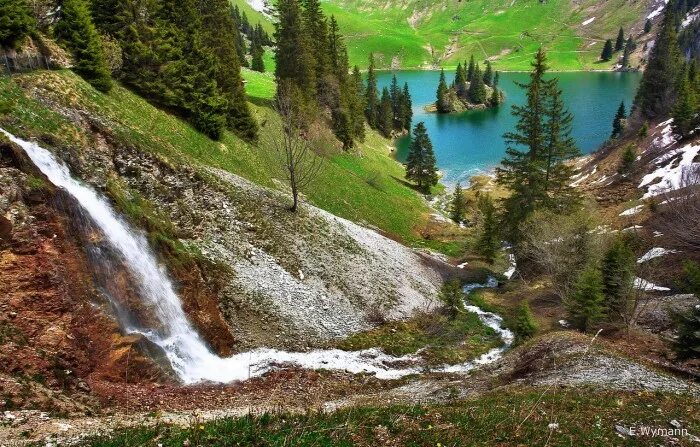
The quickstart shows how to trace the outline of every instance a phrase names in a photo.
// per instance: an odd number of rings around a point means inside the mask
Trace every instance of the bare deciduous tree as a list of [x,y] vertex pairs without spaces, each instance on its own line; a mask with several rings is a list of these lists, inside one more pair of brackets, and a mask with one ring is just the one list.
[[680,248],[691,251],[700,249],[700,165],[694,164],[684,169],[678,189],[666,194],[662,211],[662,216],[666,232],[673,237]]
[[293,203],[289,210],[296,212],[299,205],[299,193],[309,186],[319,173],[323,163],[323,158],[316,154],[309,139],[303,134],[304,127],[304,114],[300,109],[292,87],[281,87],[274,105],[277,113],[278,126],[265,134],[274,152],[276,162],[281,170],[291,190],[293,198]]

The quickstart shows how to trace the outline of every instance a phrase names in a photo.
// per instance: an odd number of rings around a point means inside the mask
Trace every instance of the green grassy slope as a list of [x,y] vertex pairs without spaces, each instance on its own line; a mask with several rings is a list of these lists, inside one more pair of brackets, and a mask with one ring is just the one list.
[[[255,146],[248,144],[227,132],[220,142],[210,140],[182,121],[156,108],[127,89],[117,86],[108,95],[98,92],[70,71],[45,71],[9,78],[0,78],[0,103],[12,105],[8,112],[0,115],[0,126],[23,137],[39,138],[49,134],[54,147],[70,146],[89,147],[86,136],[70,122],[25,93],[36,88],[44,99],[50,98],[53,108],[68,108],[80,110],[106,124],[118,136],[144,150],[159,154],[173,163],[190,163],[194,161],[226,170],[268,187],[283,188],[283,183],[275,179],[281,177],[266,139],[271,130],[272,111],[261,98],[269,97],[274,90],[268,75],[248,72],[249,87],[258,96],[251,106],[261,127],[261,143]],[[417,232],[427,221],[429,210],[424,200],[402,181],[404,168],[390,157],[390,142],[373,132],[368,132],[367,141],[354,154],[332,150],[316,182],[308,192],[308,200],[320,207],[340,216],[378,228],[398,239],[415,244],[422,242]]]
[[[378,66],[388,68],[393,65],[403,68],[429,67],[434,64],[453,66],[474,54],[478,60],[493,59],[499,70],[527,70],[533,55],[541,44],[549,51],[551,68],[558,70],[609,69],[614,63],[599,63],[598,59],[605,39],[614,39],[620,26],[637,37],[642,31],[644,19],[654,0],[552,0],[544,2],[537,0],[389,0],[328,0],[322,3],[326,13],[335,15],[346,38],[352,63],[366,68],[369,53],[376,54]],[[582,23],[594,17],[594,21],[586,25]],[[245,4],[247,0],[233,0]]]
[[[523,446],[609,446],[613,445],[642,446],[668,444],[669,437],[640,435],[621,439],[616,432],[616,425],[636,428],[643,426],[668,429],[670,420],[680,420],[689,433],[696,433],[700,428],[700,413],[696,411],[697,400],[685,395],[603,391],[591,389],[546,391],[526,388],[522,390],[501,390],[467,401],[438,405],[353,408],[333,413],[310,413],[303,415],[264,415],[225,419],[184,428],[161,425],[155,427],[130,429],[96,439],[91,439],[82,444],[96,447],[137,446],[181,446],[187,439],[193,445],[207,446],[230,445],[273,446]],[[692,445],[690,438],[677,435],[677,445]]]

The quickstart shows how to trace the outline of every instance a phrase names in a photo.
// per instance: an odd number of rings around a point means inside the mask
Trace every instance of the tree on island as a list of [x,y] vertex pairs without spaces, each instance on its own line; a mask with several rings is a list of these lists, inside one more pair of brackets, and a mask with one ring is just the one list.
[[455,89],[458,95],[463,95],[466,91],[466,87],[467,77],[466,72],[463,66],[459,62],[458,64],[455,75],[454,83]]
[[616,40],[615,44],[615,48],[614,48],[616,52],[621,50],[624,48],[625,42],[624,32],[622,26],[619,30]]
[[493,85],[493,79],[494,75],[492,67],[490,61],[486,60],[486,67],[483,76],[483,82],[488,86],[492,87]]
[[467,75],[467,82],[472,82],[473,78],[474,78],[475,68],[475,60],[473,55],[472,55],[468,64]]
[[613,121],[611,138],[616,138],[621,136],[624,126],[624,121],[626,118],[626,111],[624,101],[622,101],[617,111]]
[[436,161],[432,145],[423,122],[418,122],[414,128],[406,164],[406,178],[411,181],[417,184],[419,189],[425,193],[429,193],[431,187],[437,184],[438,180]]
[[448,113],[452,111],[451,105],[448,97],[449,91],[445,78],[444,69],[441,71],[438,86],[436,93],[436,105],[438,113]]
[[511,195],[503,200],[503,226],[516,244],[520,238],[519,226],[536,209],[551,209],[563,213],[571,211],[578,200],[578,193],[570,185],[572,170],[567,161],[579,154],[571,135],[572,114],[565,110],[557,78],[545,81],[544,76],[547,70],[545,52],[540,48],[533,63],[529,83],[518,85],[526,91],[526,103],[522,106],[514,105],[512,113],[518,120],[514,131],[506,133],[504,137],[507,145],[506,156],[496,170],[498,184],[511,190]]
[[468,91],[468,95],[469,101],[475,104],[482,104],[486,103],[487,97],[487,93],[480,67],[476,64],[473,77],[470,83]]
[[612,59],[613,55],[613,45],[612,40],[609,39],[605,42],[600,58],[603,61],[609,61]]

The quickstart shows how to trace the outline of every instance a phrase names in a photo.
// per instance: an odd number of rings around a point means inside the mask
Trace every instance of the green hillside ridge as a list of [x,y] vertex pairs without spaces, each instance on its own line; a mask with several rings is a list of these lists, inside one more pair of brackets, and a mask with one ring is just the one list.
[[[435,2],[420,0],[408,0],[385,2],[374,0],[330,0],[322,3],[325,13],[335,15],[346,39],[351,63],[365,69],[370,52],[374,54],[378,68],[431,68],[436,66],[453,67],[473,55],[479,60],[492,59],[495,69],[516,71],[529,70],[532,58],[538,47],[543,45],[547,51],[551,68],[559,71],[580,70],[607,70],[613,67],[617,59],[600,63],[599,58],[605,39],[614,39],[620,27],[638,39],[642,34],[644,20],[653,2],[648,0],[633,2],[625,0],[585,0],[577,2],[566,0],[543,2],[536,0],[482,0]],[[243,0],[234,0],[235,4],[250,6]],[[271,25],[268,18],[258,13],[260,17]],[[592,23],[582,24],[593,17]]]
[[[25,93],[33,88],[45,90],[58,104],[51,108],[70,105],[105,123],[119,136],[142,149],[163,155],[169,162],[190,164],[194,161],[229,171],[267,187],[284,188],[270,149],[262,136],[259,146],[249,144],[227,131],[219,141],[211,140],[183,121],[156,108],[137,95],[118,85],[107,95],[99,92],[69,70],[37,72],[0,80],[0,103],[11,105],[5,114],[0,114],[0,126],[23,137],[37,138],[52,135],[53,146],[58,148],[78,142],[81,134],[69,121]],[[308,192],[310,202],[336,215],[379,229],[392,237],[413,245],[428,244],[417,233],[427,222],[429,209],[424,199],[403,181],[404,168],[390,156],[390,142],[368,128],[367,140],[352,153],[331,151],[318,178]],[[265,122],[270,120],[274,113],[264,99],[270,97],[275,88],[268,75],[245,70],[249,91],[258,105],[250,104],[256,119],[261,125],[262,134],[266,132]],[[429,245],[440,250],[440,242],[431,241]]]

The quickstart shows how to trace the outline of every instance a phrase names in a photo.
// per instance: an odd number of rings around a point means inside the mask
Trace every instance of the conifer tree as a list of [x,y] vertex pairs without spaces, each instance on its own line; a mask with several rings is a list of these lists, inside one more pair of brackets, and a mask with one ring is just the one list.
[[456,92],[460,96],[464,96],[466,89],[466,74],[464,69],[459,62],[455,73],[454,84]]
[[439,298],[444,303],[445,307],[449,313],[450,318],[452,319],[456,318],[458,314],[464,310],[464,293],[460,285],[459,280],[454,280],[444,283],[440,291]]
[[477,207],[481,216],[482,223],[476,247],[478,253],[486,258],[488,262],[493,263],[500,247],[499,228],[497,218],[495,205],[489,194],[481,195],[478,200]]
[[691,88],[691,83],[687,74],[682,74],[679,84],[676,103],[672,109],[673,125],[674,130],[682,136],[687,136],[691,130],[696,126],[697,120],[696,115],[698,111],[697,101],[695,89]]
[[369,59],[369,64],[367,78],[367,85],[365,97],[365,114],[368,124],[373,128],[377,128],[377,115],[379,107],[379,91],[378,91],[376,75],[374,69],[374,59],[373,54],[370,54]]
[[491,107],[492,106],[497,106],[500,104],[501,100],[501,93],[499,89],[493,86],[492,93],[489,103],[490,102]]
[[624,69],[629,68],[630,64],[630,57],[633,50],[632,49],[632,45],[630,44],[631,38],[630,38],[624,47],[623,56],[621,64],[621,67]]
[[622,135],[622,133],[624,126],[624,121],[626,118],[626,110],[625,106],[624,101],[622,101],[617,111],[613,121],[611,138],[616,138]]
[[473,81],[476,65],[474,56],[472,55],[469,62],[467,72],[467,81],[471,83]]
[[492,86],[493,84],[493,78],[494,76],[492,68],[490,61],[486,60],[486,66],[483,77],[483,82],[488,86]]
[[441,70],[438,87],[436,93],[436,105],[438,113],[448,113],[452,111],[452,108],[448,96],[449,90],[446,82],[444,70],[445,69]]
[[316,70],[314,57],[311,53],[312,47],[305,29],[299,0],[280,0],[277,5],[278,17],[275,35],[276,46],[275,57],[276,64],[275,75],[278,81],[278,90],[282,83],[279,81],[289,81],[299,89],[305,100],[310,102],[315,96],[316,90]]
[[412,108],[412,101],[409,88],[408,83],[404,83],[404,88],[403,86],[401,113],[403,130],[410,132],[412,124],[413,113]]
[[251,61],[251,69],[258,72],[264,73],[265,71],[264,63],[263,58],[264,50],[261,45],[257,44],[252,46],[251,51],[252,60]]
[[653,47],[635,99],[635,109],[639,109],[643,118],[653,119],[667,116],[675,102],[677,85],[682,67],[682,57],[677,39],[676,28],[676,22],[674,10],[675,0],[670,0],[667,6],[662,25]]
[[33,16],[32,11],[26,0],[0,0],[0,45],[6,47],[15,48],[23,39],[34,31],[36,27],[36,22]]
[[[201,48],[195,41],[193,45],[197,48],[190,56],[194,57],[193,65],[197,68],[197,76],[206,76],[209,69],[216,84],[210,88],[217,90],[216,94],[221,96],[224,103],[226,125],[238,135],[246,140],[253,140],[257,137],[258,127],[249,109],[240,71],[240,60],[236,46],[237,31],[235,22],[228,12],[230,7],[227,0],[198,0],[197,5],[200,23],[198,31],[201,38]],[[255,42],[253,46],[253,70],[264,72],[262,57],[263,50],[260,42]],[[202,84],[212,83],[212,79],[201,79]]]
[[427,133],[427,130],[423,122],[419,122],[414,128],[412,137],[406,162],[406,178],[411,181],[417,184],[418,188],[424,192],[429,193],[431,187],[437,184],[438,178],[435,155],[434,154],[432,144]]
[[487,99],[487,93],[484,82],[483,76],[480,68],[477,63],[474,70],[473,79],[469,86],[468,95],[470,103],[479,104],[485,104]]
[[603,293],[605,297],[609,320],[617,321],[622,320],[629,310],[629,301],[632,291],[634,275],[634,269],[636,261],[634,254],[626,241],[620,238],[614,241],[605,254],[602,263]]
[[[676,314],[677,325],[678,329],[678,336],[674,343],[674,347],[679,359],[683,360],[692,358],[696,359],[700,358],[700,306],[696,306],[684,313]],[[696,263],[688,261],[684,265],[684,270],[688,285],[689,292],[694,294],[696,297],[700,297],[700,266]]]
[[384,87],[382,91],[379,108],[378,117],[378,129],[385,137],[390,138],[393,127],[393,118],[391,96],[388,88]]
[[461,184],[458,182],[453,193],[452,199],[450,203],[450,215],[452,220],[456,223],[460,223],[464,220],[464,216],[466,211],[466,205]]
[[401,109],[402,97],[402,91],[398,84],[397,75],[393,74],[389,90],[391,99],[393,127],[398,130],[402,129]]
[[568,319],[573,327],[584,332],[588,331],[604,318],[605,314],[603,287],[603,282],[600,271],[593,266],[589,266],[580,275],[574,287],[574,289],[566,304],[569,315]]
[[528,302],[526,299],[523,299],[518,306],[515,322],[514,330],[519,342],[532,337],[537,331],[537,324]]
[[365,89],[361,74],[358,66],[354,66],[349,88],[349,106],[353,132],[354,137],[360,141],[364,141],[365,137]]
[[330,68],[330,64],[327,47],[328,43],[328,24],[326,19],[322,12],[319,0],[303,0],[303,5],[304,31],[311,51],[311,55],[314,60],[313,64],[315,71],[315,77],[318,99],[324,99],[329,88],[327,76]]
[[613,55],[613,45],[612,40],[608,39],[605,43],[600,57],[602,61],[609,61],[612,59]]
[[618,170],[619,174],[625,175],[632,172],[633,167],[636,160],[637,155],[632,145],[628,145],[623,152]]
[[616,52],[621,50],[624,48],[625,42],[624,32],[622,26],[619,30],[616,40],[615,44],[615,48],[614,48]]
[[497,70],[494,74],[493,85],[494,88],[497,88],[499,84],[500,80],[500,75],[498,71]]
[[86,2],[82,0],[64,0],[61,10],[61,17],[54,30],[56,35],[69,49],[73,53],[75,60],[74,70],[92,84],[95,88],[107,93],[112,87],[112,82],[99,35],[92,21],[91,13]]
[[349,64],[348,60],[347,49],[343,40],[337,21],[334,16],[331,16],[329,27],[329,42],[328,49],[331,68],[341,87],[344,85],[349,73]]
[[651,19],[647,19],[644,26],[644,33],[646,34],[650,32],[652,28],[653,25]]

